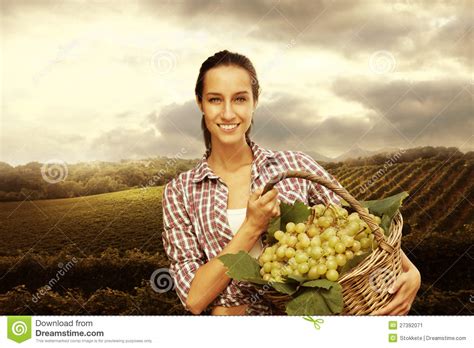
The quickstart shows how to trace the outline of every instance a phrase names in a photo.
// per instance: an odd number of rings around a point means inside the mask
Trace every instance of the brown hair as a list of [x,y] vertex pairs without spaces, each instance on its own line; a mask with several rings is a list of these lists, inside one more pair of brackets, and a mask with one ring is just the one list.
[[[204,85],[204,79],[206,72],[213,68],[220,66],[228,66],[232,65],[243,68],[249,73],[251,81],[253,98],[256,103],[259,96],[260,88],[255,68],[250,60],[245,56],[237,53],[229,52],[227,49],[216,53],[212,56],[206,59],[201,66],[195,88],[195,94],[200,102],[202,103],[202,96]],[[203,133],[206,148],[209,152],[211,148],[211,135],[205,124],[204,114],[202,114],[201,126]],[[252,120],[251,125],[245,134],[247,143],[251,142],[249,136],[253,123],[253,117]]]

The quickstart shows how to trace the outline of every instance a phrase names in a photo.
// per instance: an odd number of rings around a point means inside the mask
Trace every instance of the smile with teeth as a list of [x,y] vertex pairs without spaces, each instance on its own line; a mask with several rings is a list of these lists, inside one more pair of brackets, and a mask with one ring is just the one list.
[[239,123],[236,123],[232,124],[218,124],[219,127],[225,130],[231,130],[235,128],[239,125]]

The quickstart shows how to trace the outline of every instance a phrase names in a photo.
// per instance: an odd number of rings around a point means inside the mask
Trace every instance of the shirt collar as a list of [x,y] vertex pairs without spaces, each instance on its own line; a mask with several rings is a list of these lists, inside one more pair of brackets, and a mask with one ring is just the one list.
[[[208,164],[207,159],[210,154],[210,150],[207,150],[200,161],[197,165],[195,171],[193,182],[197,183],[203,180],[207,177],[211,179],[217,179],[219,178],[211,169]],[[251,148],[253,155],[253,162],[258,170],[264,165],[267,159],[274,158],[275,156],[274,152],[270,150],[262,148],[257,144],[251,140],[249,140],[249,144]]]

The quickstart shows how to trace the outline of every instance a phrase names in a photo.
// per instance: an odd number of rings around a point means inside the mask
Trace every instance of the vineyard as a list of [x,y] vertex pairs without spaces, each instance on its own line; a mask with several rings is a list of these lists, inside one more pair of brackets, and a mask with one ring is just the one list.
[[[157,294],[148,283],[154,270],[167,267],[168,263],[161,244],[161,202],[162,186],[73,198],[0,203],[0,314],[186,314],[173,291]],[[402,207],[404,222],[402,248],[422,273],[422,286],[410,314],[471,314],[474,310],[472,265],[474,258],[474,160],[472,153],[464,154],[454,151],[448,154],[401,158],[388,165],[383,161],[351,161],[322,164],[358,200],[378,199],[404,191],[411,193]],[[76,260],[70,268],[65,269],[72,259]],[[51,284],[53,278],[55,283],[44,291],[46,285]]]

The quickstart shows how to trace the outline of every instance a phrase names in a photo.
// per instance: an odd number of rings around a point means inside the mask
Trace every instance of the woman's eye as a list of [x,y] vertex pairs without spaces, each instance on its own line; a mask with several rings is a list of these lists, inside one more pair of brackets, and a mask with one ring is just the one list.
[[238,97],[236,100],[240,102],[245,102],[246,100],[246,98],[242,97]]
[[212,98],[208,100],[211,102],[215,102],[219,101],[219,98]]

